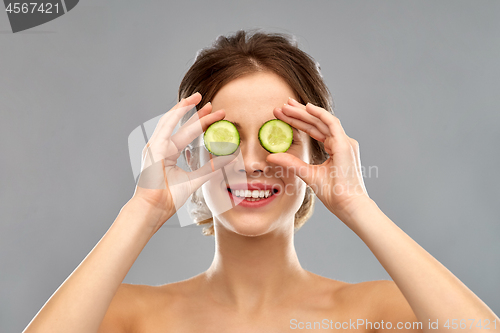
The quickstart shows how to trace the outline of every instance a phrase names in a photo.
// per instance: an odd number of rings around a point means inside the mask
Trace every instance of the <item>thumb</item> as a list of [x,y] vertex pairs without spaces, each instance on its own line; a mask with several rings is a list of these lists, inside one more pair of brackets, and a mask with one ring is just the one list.
[[270,154],[266,158],[268,162],[275,164],[284,168],[287,175],[292,175],[296,176],[300,178],[309,186],[313,181],[313,166],[303,161],[297,157],[288,153],[274,153]]
[[191,181],[193,186],[192,191],[195,191],[202,185],[211,178],[214,177],[214,172],[216,172],[220,169],[237,159],[238,155],[231,154],[224,156],[219,156],[212,158],[200,168],[196,170],[189,173],[189,177]]

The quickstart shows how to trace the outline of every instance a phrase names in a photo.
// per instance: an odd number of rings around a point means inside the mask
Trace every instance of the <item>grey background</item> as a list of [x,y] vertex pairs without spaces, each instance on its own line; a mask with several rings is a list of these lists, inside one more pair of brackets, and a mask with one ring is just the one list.
[[[382,210],[400,227],[441,262],[496,312],[500,313],[499,171],[500,77],[500,1],[257,1],[165,2],[153,1],[130,2],[86,0],[58,19],[22,33],[11,34],[6,12],[0,13],[0,168],[0,332],[20,332],[100,239],[133,193],[134,185],[127,144],[128,134],[137,126],[174,106],[178,84],[199,49],[211,43],[218,35],[255,27],[296,34],[302,48],[318,61],[336,104],[336,112],[348,134],[360,141],[362,165],[378,167],[378,176],[364,179],[369,193]],[[318,274],[350,282],[390,278],[362,241],[319,203],[312,219],[296,234],[296,248],[303,267]],[[213,238],[203,236],[197,228],[162,228],[150,241],[127,276],[124,282],[156,285],[188,278],[208,268],[214,251]]]

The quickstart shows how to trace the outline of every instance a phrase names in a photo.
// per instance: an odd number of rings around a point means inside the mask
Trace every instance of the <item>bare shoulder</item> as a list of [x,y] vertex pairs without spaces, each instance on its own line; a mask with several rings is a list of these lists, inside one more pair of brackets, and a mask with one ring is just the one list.
[[379,309],[381,316],[386,316],[390,313],[394,317],[414,317],[414,314],[408,302],[394,281],[386,280],[377,280],[375,281],[371,281],[360,283],[358,284],[360,289],[366,294],[366,300],[372,307],[376,307]]
[[137,318],[140,314],[140,311],[147,302],[144,297],[144,296],[148,286],[128,284],[122,283],[118,288],[109,306],[98,332],[117,333],[128,332],[132,331]]
[[145,327],[153,326],[162,322],[165,316],[176,302],[186,290],[187,283],[184,281],[158,286],[122,283],[117,290],[102,322],[98,332],[115,333],[119,333],[143,331]]
[[345,306],[350,304],[355,305],[359,308],[359,304],[376,303],[379,297],[389,292],[393,293],[398,290],[396,285],[391,281],[385,280],[369,281],[358,283],[351,283],[324,277],[309,272],[315,282],[310,284],[318,292],[329,295],[335,299],[336,303],[341,304]]
[[391,322],[394,329],[398,323],[407,324],[412,324],[412,328],[405,330],[411,332],[420,332],[420,330],[414,328],[420,327],[413,324],[418,322],[417,318],[406,299],[394,281],[386,280],[376,280],[352,284],[348,284],[339,291],[339,297],[347,299],[354,299],[358,300],[356,306],[359,311],[369,319],[379,323],[384,322]]
[[375,308],[381,311],[388,308],[393,308],[407,302],[406,300],[397,286],[393,281],[387,280],[376,280],[374,281],[368,281],[357,283],[346,283],[342,288],[338,290],[338,297],[352,299],[356,299],[361,301],[369,306],[369,308]]
[[374,281],[368,281],[357,283],[348,283],[344,284],[343,288],[339,289],[339,295],[346,296],[350,298],[362,299],[364,303],[368,302],[373,305],[383,305],[380,303],[384,303],[388,301],[388,298],[397,297],[400,293],[399,289],[396,284],[392,281],[388,280],[376,280]]

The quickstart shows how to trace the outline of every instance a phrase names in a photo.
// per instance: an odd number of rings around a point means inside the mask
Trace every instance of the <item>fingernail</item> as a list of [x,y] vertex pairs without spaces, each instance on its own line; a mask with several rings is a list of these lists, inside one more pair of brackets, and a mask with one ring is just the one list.
[[300,103],[291,97],[289,97],[289,100],[291,100],[297,103]]

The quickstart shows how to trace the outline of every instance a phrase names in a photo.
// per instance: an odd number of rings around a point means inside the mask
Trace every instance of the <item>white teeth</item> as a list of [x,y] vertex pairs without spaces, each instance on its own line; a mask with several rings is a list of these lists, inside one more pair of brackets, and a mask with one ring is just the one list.
[[232,192],[234,196],[245,198],[257,199],[270,197],[272,194],[270,190],[252,190],[254,191],[246,190],[233,190]]

